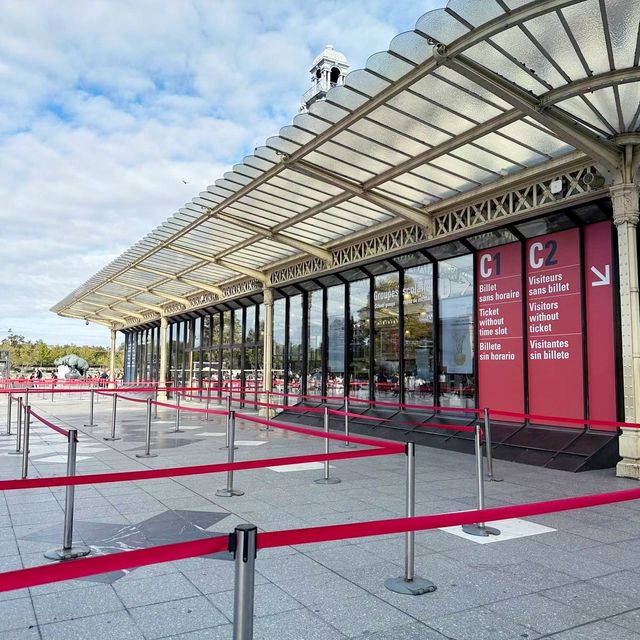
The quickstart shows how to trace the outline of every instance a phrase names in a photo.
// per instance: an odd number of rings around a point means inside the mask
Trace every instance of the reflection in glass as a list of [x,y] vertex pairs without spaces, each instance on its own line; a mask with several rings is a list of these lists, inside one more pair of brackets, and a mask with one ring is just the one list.
[[433,268],[431,263],[405,270],[403,293],[404,317],[404,389],[406,401],[415,404],[433,405],[434,379],[433,305]]
[[211,340],[211,347],[213,348],[218,347],[221,343],[221,314],[218,312],[212,315]]
[[210,342],[211,346],[208,357],[208,363],[203,365],[203,378],[212,388],[216,389],[217,396],[220,397],[220,351],[219,351],[221,340],[221,312],[214,312],[211,316],[211,338]]
[[202,384],[202,380],[203,374],[201,368],[201,354],[200,350],[195,350],[190,352],[191,362],[191,380],[190,384],[193,387],[201,388]]
[[345,364],[344,360],[345,340],[345,285],[340,285],[327,288],[327,337],[328,341],[327,354],[327,395],[344,395],[344,386]]
[[138,360],[137,364],[138,374],[137,378],[139,382],[140,381],[144,380],[145,375],[144,370],[144,350],[145,352],[144,343],[144,332],[140,332],[138,335]]
[[273,391],[283,392],[285,384],[285,368],[284,364],[285,352],[285,322],[286,300],[282,298],[274,301],[273,312],[273,340],[272,387]]
[[473,284],[473,258],[471,254],[440,262],[438,274],[438,290],[440,306],[440,339],[441,363],[439,375],[440,391],[439,405],[444,406],[452,406],[475,407],[475,379],[473,355],[474,351]]
[[[257,353],[256,347],[246,347],[244,350],[244,368],[242,382],[242,386],[245,391],[242,398],[247,398],[253,401],[257,401],[257,393],[259,389],[258,378]],[[249,404],[249,407],[253,407],[254,405]]]
[[233,344],[242,344],[243,338],[243,329],[242,325],[243,319],[243,309],[238,309],[233,312],[234,317],[233,326]]
[[257,307],[258,321],[258,337],[257,342],[260,346],[264,344],[264,304],[260,303]]
[[223,348],[222,353],[222,366],[221,370],[222,378],[222,391],[224,395],[231,393],[238,397],[241,385],[241,365],[240,358],[241,350],[238,348]]
[[256,321],[256,306],[251,306],[246,308],[245,313],[245,335],[244,342],[254,344],[257,342]]
[[395,272],[386,275],[376,276],[374,282],[373,302],[374,306],[374,356],[375,398],[381,400],[397,400],[399,393],[399,352],[400,348],[399,329],[399,274]]
[[[170,382],[175,383],[176,377],[176,331],[177,325],[171,324],[168,328],[169,351],[168,349],[169,367],[167,381]],[[175,384],[171,385],[175,387]]]
[[176,387],[184,387],[184,365],[185,345],[186,325],[183,321],[176,325],[176,345],[175,376],[174,381]]
[[225,344],[232,344],[232,335],[233,316],[232,311],[223,311],[223,320],[222,343]]
[[[292,396],[301,394],[301,385],[303,373],[303,360],[302,329],[303,309],[302,305],[303,299],[302,295],[297,295],[289,298],[289,341],[288,362],[287,366],[288,370],[288,389],[287,393]],[[290,399],[291,403],[295,402],[295,399]]]
[[202,318],[196,318],[194,321],[193,344],[193,348],[196,349],[200,348],[201,344],[202,330]]
[[256,349],[256,385],[259,390],[264,388],[263,382],[264,372],[264,349],[263,345],[259,345]]
[[356,281],[351,283],[349,292],[350,326],[349,365],[349,396],[367,399],[369,395],[370,339],[370,279]]
[[212,319],[209,314],[202,319],[203,323],[202,330],[202,347],[207,350],[211,345],[211,325]]
[[308,349],[307,372],[307,392],[311,395],[322,395],[323,372],[322,370],[323,306],[323,292],[321,289],[308,293]]

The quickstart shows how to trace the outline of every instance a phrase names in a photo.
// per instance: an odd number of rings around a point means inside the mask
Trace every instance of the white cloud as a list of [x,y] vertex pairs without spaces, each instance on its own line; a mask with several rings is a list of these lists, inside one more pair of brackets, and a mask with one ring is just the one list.
[[367,56],[386,47],[394,34],[412,27],[421,14],[444,1],[319,0],[315,2],[232,0],[141,0],[135,1],[26,0],[0,3],[0,219],[2,245],[0,332],[11,329],[32,339],[60,342],[109,343],[107,330],[56,317],[48,309],[133,244],[291,120],[308,85],[308,67],[327,42],[345,53],[355,69],[364,65]]

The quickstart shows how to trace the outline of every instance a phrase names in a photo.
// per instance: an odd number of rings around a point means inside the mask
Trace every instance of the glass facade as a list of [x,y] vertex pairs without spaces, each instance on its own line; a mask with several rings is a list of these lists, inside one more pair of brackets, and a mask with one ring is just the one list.
[[327,288],[327,395],[344,395],[345,363],[345,285],[338,285]]
[[304,375],[304,358],[303,331],[303,297],[300,293],[288,298],[288,310],[287,317],[288,321],[287,334],[287,352],[286,356],[287,364],[287,392],[292,395],[298,395],[302,393],[302,383]]
[[391,400],[398,398],[400,390],[400,307],[399,284],[400,273],[395,272],[374,277],[373,304],[374,381],[374,398],[380,400]]
[[[547,402],[551,392],[541,386],[550,374],[543,363],[555,353],[535,352],[536,341],[523,334],[523,322],[532,336],[547,326],[525,315],[531,311],[527,302],[541,291],[527,286],[536,268],[545,266],[544,250],[557,245],[580,252],[610,247],[611,224],[604,215],[593,219],[594,205],[586,205],[581,233],[568,234],[566,220],[551,224],[533,220],[469,237],[465,242],[458,241],[380,261],[274,291],[272,390],[288,394],[290,404],[301,394],[345,396],[429,406],[468,408],[479,406],[501,406],[505,384],[519,386],[528,404],[534,396],[540,403]],[[168,378],[175,385],[210,386],[227,390],[241,390],[254,397],[263,386],[264,307],[258,294],[248,298],[207,310],[204,316],[170,322]],[[159,326],[127,334],[125,367],[127,380],[157,379],[159,362]],[[597,358],[602,349],[594,332],[583,331],[575,346],[557,356],[565,361],[585,351],[590,363],[584,387],[598,376]],[[578,319],[591,308],[590,288],[582,301],[580,277],[572,285],[576,303],[564,316]],[[586,415],[599,407],[596,392],[584,402]],[[567,257],[563,282],[570,282],[572,263]],[[531,254],[537,259],[523,271],[521,259]],[[530,375],[541,369],[539,389],[534,388]],[[597,409],[604,415],[615,415],[615,407]],[[501,363],[510,363],[513,370],[506,378]],[[582,209],[576,209],[574,217],[582,215]],[[560,213],[547,218],[558,221]]]
[[370,359],[370,317],[371,313],[370,296],[370,279],[354,281],[349,284],[349,311],[348,326],[349,332],[348,341],[349,347],[348,351],[349,369],[349,395],[365,399],[369,397],[370,375],[371,364]]
[[324,395],[323,378],[324,364],[323,360],[324,342],[323,338],[324,316],[324,290],[316,290],[306,294],[307,304],[307,381],[305,393],[316,395]]
[[439,386],[439,406],[452,406],[471,407],[475,406],[474,324],[474,286],[473,255],[466,255],[438,262],[439,335],[440,347]]
[[404,309],[403,320],[404,352],[403,356],[404,368],[404,389],[406,401],[415,404],[434,405],[434,365],[436,358],[433,327],[434,315],[433,288],[433,264],[425,264],[405,270],[402,296]]

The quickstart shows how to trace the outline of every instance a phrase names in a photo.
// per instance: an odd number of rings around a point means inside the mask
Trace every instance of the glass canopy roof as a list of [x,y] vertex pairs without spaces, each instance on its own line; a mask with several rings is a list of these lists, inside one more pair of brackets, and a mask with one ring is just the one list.
[[612,171],[618,166],[625,134],[638,132],[640,113],[640,1],[607,0],[450,0],[446,8],[425,13],[412,31],[395,36],[388,51],[371,55],[365,68],[348,74],[345,86],[335,88],[239,164],[158,227],[51,309],[60,314],[110,325],[138,323],[174,308],[176,303],[191,309],[193,298],[208,293],[223,299],[222,287],[247,276],[265,283],[270,268],[310,255],[331,263],[331,248],[361,234],[401,220],[431,228],[431,211],[444,209],[446,200],[576,151]]

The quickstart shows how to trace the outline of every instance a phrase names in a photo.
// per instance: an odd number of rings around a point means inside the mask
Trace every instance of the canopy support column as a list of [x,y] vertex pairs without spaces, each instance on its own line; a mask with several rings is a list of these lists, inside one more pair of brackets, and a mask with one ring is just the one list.
[[[264,313],[263,364],[263,402],[268,402],[270,398],[272,387],[273,374],[272,370],[273,356],[273,289],[270,287],[263,287]],[[269,417],[272,415],[270,409],[261,410],[260,414]]]
[[168,345],[167,336],[168,322],[167,317],[163,315],[160,322],[160,333],[159,338],[160,354],[159,371],[158,382],[159,386],[162,390],[158,392],[158,399],[166,402],[167,396],[166,387],[168,363]]
[[[625,422],[636,422],[640,417],[640,302],[639,295],[637,227],[639,220],[639,194],[638,185],[631,182],[611,186],[614,222],[617,229],[618,243],[620,288],[619,286],[621,325]],[[623,428],[619,441],[619,450],[622,460],[618,463],[616,471],[618,476],[640,479],[640,430]]]

